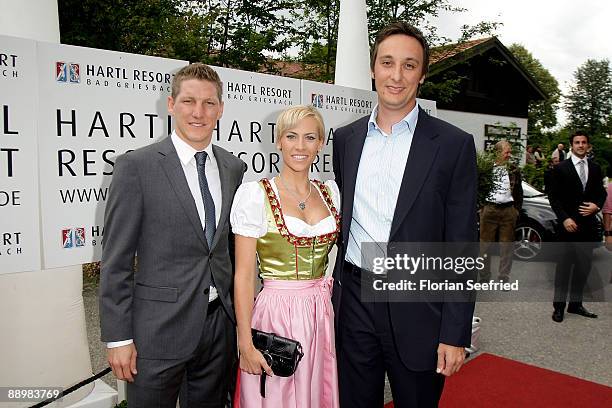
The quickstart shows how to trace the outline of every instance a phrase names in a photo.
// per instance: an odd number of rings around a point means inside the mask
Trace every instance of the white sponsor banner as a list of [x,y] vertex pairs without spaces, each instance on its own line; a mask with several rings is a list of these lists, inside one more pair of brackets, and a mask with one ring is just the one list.
[[229,69],[218,67],[213,67],[219,74],[223,84],[224,113],[213,137],[213,143],[217,144],[228,150],[241,159],[247,164],[247,171],[243,181],[251,181],[276,175],[282,167],[282,160],[279,152],[276,148],[274,130],[277,116],[285,109],[300,104],[300,81],[296,79]]
[[319,164],[318,169],[313,169],[313,177],[325,180],[333,178],[333,157],[332,153],[333,131],[338,128],[347,125],[364,116],[369,116],[376,105],[377,96],[375,92],[310,81],[303,80],[302,85],[302,104],[311,105],[317,108],[323,117],[327,133],[324,147],[319,155]]
[[[167,98],[171,91],[172,74],[188,62],[85,48],[43,43],[37,43],[38,90],[31,93],[40,97],[38,120],[40,199],[44,268],[51,268],[100,260],[104,229],[103,216],[115,159],[119,155],[159,140],[168,134],[172,126],[167,110]],[[281,110],[300,103],[317,105],[324,117],[327,131],[325,147],[312,167],[313,177],[324,180],[332,177],[332,149],[333,130],[372,112],[377,96],[372,92],[288,78],[215,67],[223,82],[224,113],[213,135],[213,142],[227,149],[243,160],[248,166],[245,182],[276,175],[282,166],[282,159],[276,148],[275,121]],[[29,181],[35,182],[36,167]]]
[[40,181],[44,267],[49,268],[85,263],[100,259],[104,211],[115,159],[119,155],[159,140],[168,134],[171,127],[167,109],[167,98],[171,91],[172,74],[188,62],[56,44],[38,43],[39,106],[38,133],[39,141]]
[[[301,82],[302,94],[302,104],[313,105],[320,111],[324,119],[327,133],[325,145],[320,155],[320,162],[318,178],[325,180],[333,178],[332,159],[332,150],[333,130],[346,125],[364,116],[370,115],[377,103],[377,93],[375,92],[310,81],[304,80]],[[431,100],[417,99],[419,106],[432,116],[437,116],[436,102]]]
[[37,168],[37,144],[36,133],[37,103],[36,42],[12,37],[0,36],[0,273],[6,273],[36,270],[41,268],[39,217],[39,202]]
[[424,110],[430,115],[434,117],[437,117],[437,108],[436,101],[417,98],[417,101],[420,107]]

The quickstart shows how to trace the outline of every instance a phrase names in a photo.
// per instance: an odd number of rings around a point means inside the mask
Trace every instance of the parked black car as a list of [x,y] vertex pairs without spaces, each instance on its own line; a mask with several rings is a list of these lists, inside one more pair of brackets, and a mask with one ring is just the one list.
[[555,241],[556,229],[558,226],[556,216],[550,205],[549,201],[546,195],[539,191],[529,184],[523,181],[522,184],[524,196],[523,206],[518,219],[515,231],[515,246],[514,253],[516,257],[522,260],[533,260],[542,252],[542,242]]
[[[515,242],[514,255],[521,260],[533,260],[542,254],[542,242],[552,242],[556,241],[557,228],[563,228],[558,223],[554,212],[551,207],[547,195],[539,191],[529,184],[523,181],[522,184],[524,195],[523,206],[519,216],[515,230]],[[603,239],[603,226],[601,213],[596,215],[599,222],[600,235]]]

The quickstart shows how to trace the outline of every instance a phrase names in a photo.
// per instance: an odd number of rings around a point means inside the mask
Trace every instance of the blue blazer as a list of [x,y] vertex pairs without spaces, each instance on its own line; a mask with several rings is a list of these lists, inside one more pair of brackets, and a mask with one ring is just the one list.
[[[389,247],[398,242],[477,242],[476,200],[477,178],[476,156],[473,137],[460,129],[429,115],[419,107],[419,115],[397,201],[389,238]],[[398,351],[405,366],[414,371],[432,370],[436,367],[438,343],[443,343],[456,346],[470,346],[471,327],[474,302],[451,303],[447,302],[390,302],[391,323]],[[357,173],[361,156],[368,128],[369,115],[335,131],[333,143],[333,165],[336,181],[340,189],[342,206],[342,231],[334,274],[336,285],[334,289],[334,302],[337,317],[339,310],[344,258],[350,230]]]

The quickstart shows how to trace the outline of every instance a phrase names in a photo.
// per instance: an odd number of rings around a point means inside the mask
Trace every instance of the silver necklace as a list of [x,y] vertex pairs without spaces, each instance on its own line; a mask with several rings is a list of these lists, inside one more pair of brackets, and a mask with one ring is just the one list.
[[300,200],[297,194],[292,190],[287,187],[283,181],[279,173],[277,177],[281,183],[284,188],[295,197],[298,202],[298,208],[303,211],[304,211],[306,207],[306,203],[308,200],[311,194],[312,190],[312,184],[309,180],[309,191],[307,195],[304,200]]

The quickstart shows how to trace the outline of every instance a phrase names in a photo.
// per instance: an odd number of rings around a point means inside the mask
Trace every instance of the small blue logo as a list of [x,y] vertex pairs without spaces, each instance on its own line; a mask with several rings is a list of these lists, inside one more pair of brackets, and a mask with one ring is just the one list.
[[312,94],[311,97],[311,102],[312,106],[319,108],[323,108],[324,96],[321,94]]
[[85,233],[85,229],[82,227],[75,228],[62,229],[62,244],[63,248],[70,248],[81,247],[85,246],[86,240]]
[[67,83],[80,83],[80,68],[79,64],[62,62],[56,62],[55,77],[56,75],[56,82]]

